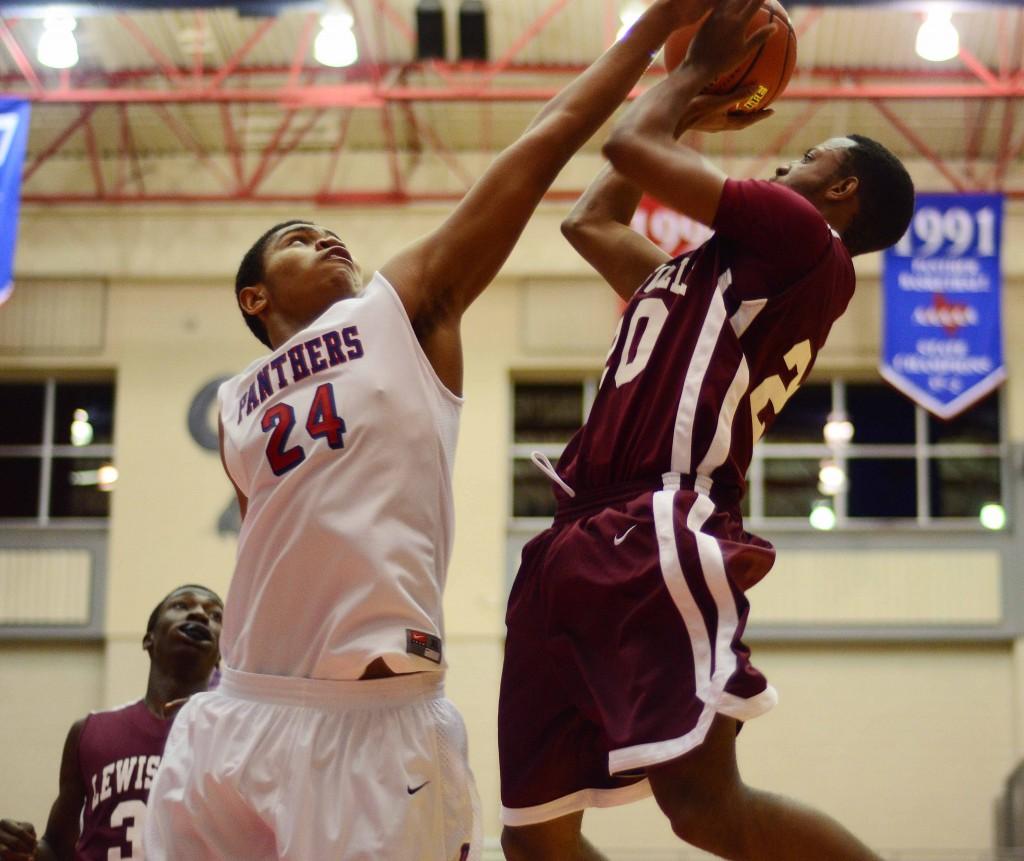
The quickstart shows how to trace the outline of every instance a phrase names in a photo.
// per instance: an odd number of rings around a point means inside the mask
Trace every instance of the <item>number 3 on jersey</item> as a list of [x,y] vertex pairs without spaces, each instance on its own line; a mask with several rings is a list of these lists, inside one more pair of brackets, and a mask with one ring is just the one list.
[[[301,444],[288,448],[289,437],[295,424],[295,413],[293,407],[285,402],[266,409],[261,419],[261,429],[270,435],[266,449],[266,455],[274,475],[281,476],[305,460],[306,454]],[[345,422],[337,413],[333,389],[331,383],[324,383],[316,389],[306,422],[306,430],[313,440],[324,438],[331,449],[340,449],[344,447]]]

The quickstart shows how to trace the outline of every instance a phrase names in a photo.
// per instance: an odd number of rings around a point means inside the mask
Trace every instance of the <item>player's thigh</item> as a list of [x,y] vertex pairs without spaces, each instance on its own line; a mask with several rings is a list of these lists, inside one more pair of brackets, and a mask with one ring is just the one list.
[[743,786],[736,759],[737,721],[722,715],[716,715],[703,742],[692,751],[674,760],[648,768],[647,772],[652,791],[659,806],[673,823],[680,822],[704,815],[713,810],[718,817],[726,817],[742,802]]
[[295,716],[293,758],[282,797],[286,802],[276,807],[275,826],[282,861],[341,858],[347,861],[369,861],[386,857],[389,861],[474,861],[480,857],[481,847],[479,804],[468,762],[465,727],[455,707],[441,697],[397,705],[338,713],[309,709]]
[[235,859],[253,861],[276,858],[275,839],[269,828],[231,781],[221,779],[225,762],[248,761],[253,752],[238,741],[248,735],[259,735],[260,722],[253,712],[253,704],[233,703],[222,697],[195,697],[177,716],[166,745],[160,767],[150,789],[144,833],[145,857],[151,861]]
[[565,861],[578,858],[579,854],[583,810],[544,822],[523,826],[505,826],[502,833],[501,844],[507,861]]
[[426,709],[437,744],[437,772],[440,782],[443,807],[440,821],[437,825],[443,835],[444,858],[456,861],[476,861],[481,857],[483,837],[480,800],[473,775],[469,765],[467,733],[463,717],[448,699],[438,699],[427,704]]

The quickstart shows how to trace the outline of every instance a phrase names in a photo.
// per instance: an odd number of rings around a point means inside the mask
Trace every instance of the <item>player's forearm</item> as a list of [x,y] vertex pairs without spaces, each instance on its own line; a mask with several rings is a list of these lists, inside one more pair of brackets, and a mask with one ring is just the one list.
[[622,118],[616,123],[606,145],[614,149],[638,138],[653,140],[666,144],[673,144],[678,136],[682,134],[692,120],[691,104],[713,77],[711,73],[694,66],[684,65],[638,98]]
[[[581,232],[612,225],[630,225],[644,190],[610,165],[606,165],[585,191],[562,224],[562,233],[572,242],[573,236]],[[688,130],[696,118],[692,110],[686,108],[677,122],[673,134],[673,138],[678,138]]]
[[678,3],[671,0],[657,0],[633,26],[627,34],[610,48],[592,65],[544,107],[531,124],[531,129],[549,131],[567,151],[574,151],[593,135],[621,102],[625,100],[650,63],[652,57],[679,22]]
[[612,166],[606,165],[580,198],[562,224],[562,231],[571,241],[573,233],[609,225],[629,225],[642,195],[642,190],[615,170]]
[[65,851],[60,851],[60,846],[59,841],[52,841],[57,845],[53,846],[44,834],[37,844],[34,856],[34,861],[72,861],[73,857],[73,845],[66,847]]
[[[701,170],[705,160],[694,150],[677,142],[677,137],[692,119],[691,104],[709,80],[708,73],[685,65],[642,96],[616,125],[602,151],[611,164],[626,180],[643,190],[660,195],[659,199],[666,200],[666,194],[674,198],[679,189],[664,187],[670,177],[686,180],[688,172]],[[671,173],[665,169],[669,164],[676,168]]]

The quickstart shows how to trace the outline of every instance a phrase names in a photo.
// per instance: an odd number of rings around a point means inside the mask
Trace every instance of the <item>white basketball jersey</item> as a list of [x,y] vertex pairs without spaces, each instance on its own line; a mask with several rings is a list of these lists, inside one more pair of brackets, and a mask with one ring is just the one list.
[[246,672],[328,679],[355,679],[378,656],[396,673],[442,669],[442,595],[453,538],[452,468],[462,401],[443,386],[421,348],[394,288],[378,272],[361,295],[335,303],[308,327],[219,388],[226,468],[249,502],[239,538],[236,567],[227,602],[220,648],[228,667]]

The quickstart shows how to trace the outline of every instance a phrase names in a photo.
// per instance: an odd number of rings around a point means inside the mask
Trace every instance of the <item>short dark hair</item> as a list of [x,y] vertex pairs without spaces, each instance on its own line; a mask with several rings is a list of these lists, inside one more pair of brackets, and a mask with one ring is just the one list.
[[[280,230],[291,225],[313,223],[303,219],[292,219],[276,225],[265,232],[244,255],[236,275],[235,284],[236,302],[243,288],[257,284],[263,281],[265,275],[264,266],[264,254],[271,237]],[[258,340],[269,348],[273,350],[265,325],[258,317],[246,313],[239,304],[245,323]]]
[[179,586],[167,593],[153,609],[148,620],[146,630],[147,634],[152,633],[158,619],[160,612],[169,598],[181,591],[188,590],[200,590],[209,594],[218,600],[223,607],[223,601],[218,594],[208,587],[198,584],[186,584]]
[[914,208],[914,188],[912,179],[904,166],[896,156],[879,142],[860,134],[848,134],[857,145],[847,149],[844,167],[859,179],[858,195],[859,209],[843,234],[843,240],[852,255],[885,249],[900,240],[910,223]]

